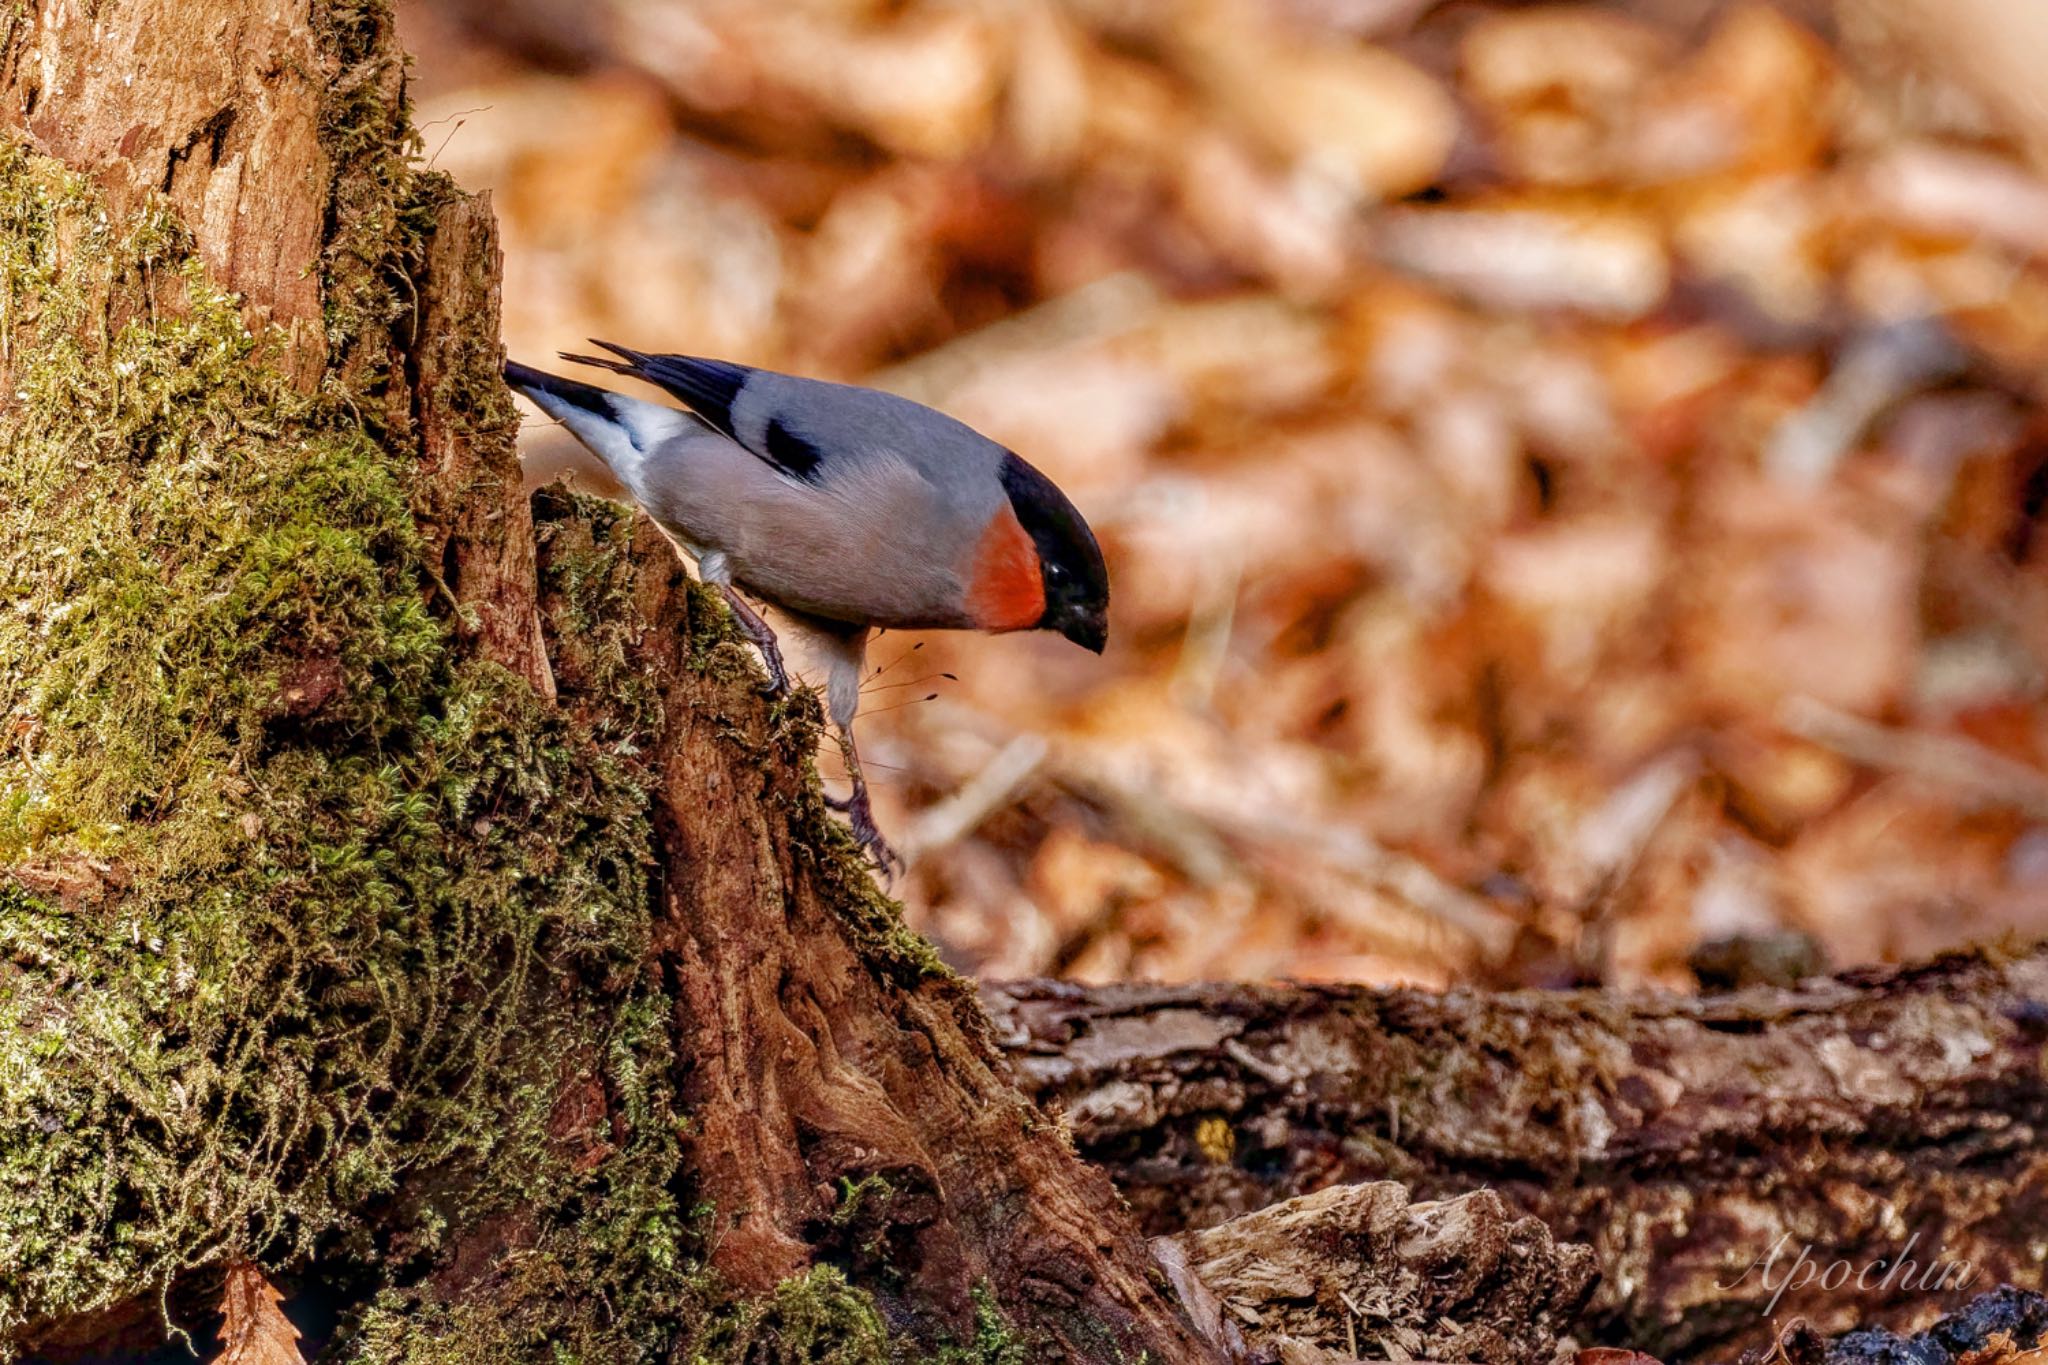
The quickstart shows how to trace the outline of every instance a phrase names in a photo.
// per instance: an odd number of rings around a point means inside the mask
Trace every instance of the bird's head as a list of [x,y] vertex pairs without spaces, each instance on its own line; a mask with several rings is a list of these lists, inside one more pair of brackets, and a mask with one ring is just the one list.
[[1026,627],[1054,631],[1098,654],[1107,646],[1108,575],[1102,552],[1086,520],[1051,480],[1015,454],[1005,452],[1001,476],[1015,519],[1032,542],[1043,610]]

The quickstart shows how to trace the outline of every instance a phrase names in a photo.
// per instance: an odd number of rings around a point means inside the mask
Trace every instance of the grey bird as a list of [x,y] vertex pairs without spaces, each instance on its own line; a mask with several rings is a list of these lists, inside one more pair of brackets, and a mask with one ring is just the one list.
[[689,412],[507,362],[505,380],[599,456],[648,515],[697,565],[701,579],[720,588],[742,630],[762,653],[772,694],[789,686],[775,634],[741,595],[742,590],[771,605],[810,639],[827,668],[827,704],[847,761],[852,793],[841,803],[857,841],[885,873],[898,861],[876,827],[851,730],[870,636],[878,628],[1054,631],[1098,654],[1106,647],[1108,586],[1103,555],[1084,517],[1046,476],[1009,450],[934,409],[894,395],[711,359],[641,352],[593,339],[613,359],[563,353],[563,359],[647,380],[687,405]]

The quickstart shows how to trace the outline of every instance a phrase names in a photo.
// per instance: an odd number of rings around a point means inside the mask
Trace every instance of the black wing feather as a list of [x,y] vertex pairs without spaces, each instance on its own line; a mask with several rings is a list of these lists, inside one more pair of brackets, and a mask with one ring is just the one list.
[[787,427],[778,418],[770,421],[766,434],[766,450],[758,453],[779,469],[803,481],[816,483],[819,479],[823,453],[819,447]]
[[792,478],[817,483],[824,452],[811,441],[791,430],[778,418],[769,421],[763,443],[757,444],[741,439],[734,430],[731,409],[754,370],[731,362],[669,354],[643,353],[593,338],[592,344],[623,358],[623,362],[564,353],[564,358],[630,375],[659,386],[687,405],[702,419],[768,464]]

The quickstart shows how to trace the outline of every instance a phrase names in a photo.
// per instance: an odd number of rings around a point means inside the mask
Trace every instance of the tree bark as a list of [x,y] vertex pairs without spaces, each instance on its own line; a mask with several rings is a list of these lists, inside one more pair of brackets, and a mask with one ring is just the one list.
[[308,1334],[347,1360],[510,1358],[883,1360],[952,1345],[974,1360],[1211,1361],[1109,1186],[1013,1086],[972,994],[906,931],[824,809],[809,764],[816,705],[764,702],[751,658],[656,533],[606,505],[521,492],[497,338],[497,248],[489,208],[411,161],[399,57],[382,0],[43,3],[0,22],[6,288],[0,562],[12,614],[0,629],[0,809],[0,1352],[115,1349],[206,1325],[223,1267],[252,1260],[338,1322]]
[[[1485,1185],[1561,1240],[1590,1244],[1603,1277],[1591,1307],[1598,1337],[1667,1358],[1724,1358],[1771,1340],[1772,1321],[1800,1314],[1825,1333],[1879,1321],[1911,1326],[2001,1282],[2039,1289],[2048,1212],[2048,948],[1959,954],[1924,965],[1706,998],[1620,997],[1597,992],[1433,993],[1334,986],[1077,986],[1036,981],[985,987],[984,998],[1021,1075],[1040,1099],[1063,1108],[1083,1155],[1107,1168],[1150,1233],[1179,1234],[1330,1184],[1391,1179],[1420,1199],[1449,1198]],[[1822,1283],[1835,1263],[1876,1270],[1861,1284]]]

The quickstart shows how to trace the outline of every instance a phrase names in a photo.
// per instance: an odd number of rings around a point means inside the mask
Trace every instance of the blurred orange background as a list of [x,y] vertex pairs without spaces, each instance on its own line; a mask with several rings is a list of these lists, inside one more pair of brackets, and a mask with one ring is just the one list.
[[[534,364],[594,337],[888,387],[945,409],[1027,456],[1069,490],[1103,537],[1113,571],[1112,646],[1099,660],[1053,637],[884,637],[859,729],[884,828],[914,862],[896,890],[955,965],[985,974],[1689,987],[1920,955],[1960,942],[2048,932],[2048,269],[2047,114],[2037,100],[2048,19],[1996,0],[1648,0],[1616,5],[1346,0],[402,0],[425,153],[469,188],[491,190],[503,229],[507,349]],[[575,468],[573,442],[529,410],[524,450],[535,479]]]

